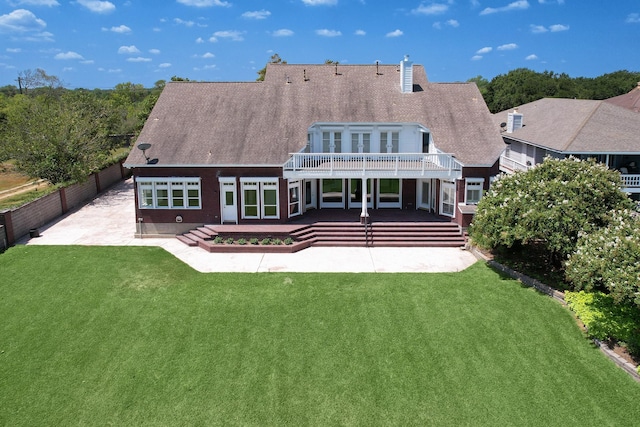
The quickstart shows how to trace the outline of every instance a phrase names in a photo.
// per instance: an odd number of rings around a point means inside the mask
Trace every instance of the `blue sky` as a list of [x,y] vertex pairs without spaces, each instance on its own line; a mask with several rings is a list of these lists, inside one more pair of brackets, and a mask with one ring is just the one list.
[[573,77],[592,77],[619,70],[640,71],[638,43],[640,39],[640,0],[354,0],[127,0],[0,0],[0,85],[16,84],[19,71],[40,68],[62,79],[68,88],[110,88],[121,82],[140,83],[150,88],[159,79],[169,80],[173,75],[207,81],[251,81],[275,52],[290,63],[322,63],[328,59],[345,64],[399,63],[407,53],[415,63],[424,65],[431,82],[464,81],[479,74],[488,79],[520,67],[541,71],[565,72]]

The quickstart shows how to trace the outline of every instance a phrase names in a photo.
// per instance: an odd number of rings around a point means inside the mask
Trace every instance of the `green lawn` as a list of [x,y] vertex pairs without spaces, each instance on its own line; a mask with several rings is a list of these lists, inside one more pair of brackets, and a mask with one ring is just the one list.
[[459,274],[203,274],[195,272],[159,248],[18,246],[0,256],[0,426],[125,425],[207,426],[212,425],[302,425],[567,426],[638,425],[640,418],[640,386],[586,341],[567,309],[552,300],[503,277],[480,263]]

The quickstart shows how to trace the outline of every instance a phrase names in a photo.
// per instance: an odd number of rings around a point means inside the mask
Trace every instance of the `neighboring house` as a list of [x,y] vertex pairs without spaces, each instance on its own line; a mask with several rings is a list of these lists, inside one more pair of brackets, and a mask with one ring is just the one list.
[[137,146],[145,150],[133,150],[124,164],[133,171],[136,193],[136,218],[142,224],[138,231],[151,234],[177,234],[201,224],[239,223],[244,224],[284,223],[313,209],[352,209],[355,218],[367,218],[372,209],[426,210],[448,218],[465,228],[469,224],[476,204],[494,176],[499,173],[499,159],[505,144],[475,83],[429,83],[423,66],[412,64],[407,57],[398,65],[310,65],[268,64],[264,82],[172,82],[167,84],[138,138]]
[[593,158],[622,173],[623,189],[637,199],[640,195],[640,115],[629,108],[623,107],[614,101],[617,97],[606,101],[548,98],[541,99],[518,107],[514,110],[494,114],[494,124],[502,129],[505,149],[500,161],[500,170],[507,173],[512,173],[517,170],[525,170],[543,161],[546,156],[561,158],[572,156],[585,159]]
[[633,111],[637,113],[640,112],[640,82],[638,82],[637,86],[629,92],[625,94],[607,99],[606,102],[625,108]]

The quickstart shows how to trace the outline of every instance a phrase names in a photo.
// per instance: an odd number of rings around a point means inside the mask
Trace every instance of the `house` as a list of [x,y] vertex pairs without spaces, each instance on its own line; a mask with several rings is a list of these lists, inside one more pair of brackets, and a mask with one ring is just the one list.
[[125,165],[132,169],[136,191],[136,216],[141,234],[176,234],[202,224],[273,224],[286,223],[313,210],[349,210],[356,218],[367,219],[373,210],[425,210],[447,218],[465,228],[469,224],[476,204],[493,177],[499,173],[499,159],[505,144],[475,83],[429,83],[424,68],[405,57],[398,65],[312,65],[268,64],[264,82],[171,82],[166,85],[143,129]]
[[501,127],[506,149],[500,159],[500,170],[509,174],[517,170],[525,170],[543,161],[545,157],[564,158],[571,156],[585,159],[593,158],[621,172],[624,190],[637,200],[640,195],[640,115],[627,106],[621,106],[615,97],[607,101],[545,98],[520,106],[515,109],[494,114],[495,127]]
[[621,95],[607,99],[606,102],[631,110],[637,113],[640,112],[640,83],[639,81],[636,87],[626,94]]

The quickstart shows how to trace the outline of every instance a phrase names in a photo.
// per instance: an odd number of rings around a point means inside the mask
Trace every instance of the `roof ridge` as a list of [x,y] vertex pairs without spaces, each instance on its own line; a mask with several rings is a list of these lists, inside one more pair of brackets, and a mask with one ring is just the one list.
[[576,131],[571,136],[568,140],[567,144],[563,147],[563,151],[566,151],[570,147],[577,137],[582,131],[585,126],[591,119],[594,115],[601,107],[604,101],[600,100],[591,100],[597,102],[597,105],[592,110],[585,118],[578,127]]

